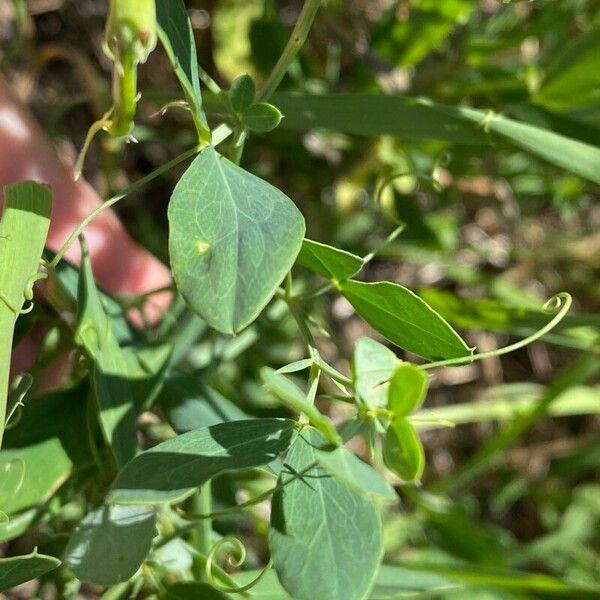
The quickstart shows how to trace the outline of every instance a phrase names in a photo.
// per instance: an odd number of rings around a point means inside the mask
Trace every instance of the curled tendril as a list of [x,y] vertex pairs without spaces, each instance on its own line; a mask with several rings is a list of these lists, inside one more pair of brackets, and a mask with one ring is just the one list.
[[[8,297],[2,292],[0,292],[0,299],[16,316],[29,313],[34,309],[33,296],[33,288],[35,283],[39,280],[45,279],[48,275],[47,272],[38,272],[33,275],[27,280],[23,294],[24,299],[29,302],[29,304],[18,309],[14,307]],[[45,269],[47,266],[47,262],[41,259],[41,264]]]
[[185,110],[189,112],[193,112],[188,102],[181,100],[176,100],[167,103],[154,113],[149,116],[153,119],[164,116],[169,110],[175,108]]
[[254,587],[270,569],[272,565],[271,560],[257,577],[247,584],[242,586],[229,586],[217,581],[213,573],[213,564],[220,553],[228,547],[230,552],[227,558],[228,564],[234,567],[241,567],[245,561],[247,552],[243,543],[238,539],[231,536],[227,536],[215,543],[208,553],[205,566],[206,576],[211,586],[224,593],[243,593]]
[[424,369],[428,369],[445,366],[456,366],[464,364],[469,364],[476,361],[499,356],[509,353],[524,347],[536,341],[548,333],[553,329],[564,319],[571,307],[572,303],[572,296],[565,292],[561,292],[550,298],[542,307],[543,312],[556,312],[555,316],[543,327],[533,334],[515,343],[496,350],[480,353],[473,356],[462,357],[435,362],[420,366]]

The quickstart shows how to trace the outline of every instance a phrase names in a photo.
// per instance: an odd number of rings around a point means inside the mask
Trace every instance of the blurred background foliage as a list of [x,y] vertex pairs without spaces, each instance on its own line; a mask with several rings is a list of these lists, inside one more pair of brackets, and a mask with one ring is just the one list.
[[[381,246],[400,221],[407,226],[398,238],[382,247],[364,272],[367,280],[390,279],[417,290],[483,352],[535,331],[548,318],[539,311],[543,301],[561,290],[574,294],[575,310],[546,340],[504,357],[436,373],[426,407],[458,423],[455,428],[438,428],[422,432],[428,462],[422,489],[399,488],[403,505],[385,515],[386,562],[432,564],[473,588],[436,595],[440,598],[529,598],[570,594],[544,588],[543,581],[509,575],[518,568],[585,583],[600,581],[600,392],[597,376],[600,347],[600,209],[598,186],[507,145],[473,146],[437,141],[409,141],[386,135],[359,137],[322,129],[290,130],[285,121],[273,134],[251,136],[242,165],[280,188],[296,201],[307,219],[307,236],[363,255]],[[308,41],[280,90],[314,94],[371,92],[427,97],[443,103],[481,108],[553,130],[596,146],[600,145],[600,3],[596,0],[328,0],[319,14]],[[0,38],[5,73],[19,94],[26,99],[63,155],[73,158],[88,126],[109,104],[108,64],[101,52],[106,3],[95,0],[29,0],[22,16],[23,2],[1,1]],[[258,415],[280,414],[280,408],[265,394],[257,374],[262,365],[280,366],[304,356],[293,321],[277,301],[255,323],[233,340],[196,325],[181,366],[231,401],[231,409]],[[188,0],[201,65],[225,89],[236,76],[246,72],[261,81],[274,65],[302,6],[300,1],[281,0]],[[179,93],[165,55],[157,51],[140,70],[141,110],[134,135],[139,143],[122,146],[105,136],[93,149],[85,175],[105,196],[160,165],[194,141],[193,129],[185,111],[157,112]],[[379,339],[340,297],[324,294],[313,299],[309,312],[322,331],[317,340],[327,358],[345,372],[356,338],[366,334]],[[166,262],[166,205],[180,170],[116,207],[132,235]],[[256,558],[265,553],[265,515],[257,511],[245,526],[254,533]],[[45,528],[56,533],[75,517],[62,507]],[[225,507],[234,500],[226,476],[215,487]],[[241,525],[237,516],[217,522],[224,533]],[[560,373],[583,360],[590,364],[562,380]],[[344,407],[332,402],[329,414],[337,421],[344,418]],[[218,104],[206,93],[209,117],[217,118]],[[167,331],[179,317],[176,306],[162,325]],[[298,280],[305,286],[318,285],[299,269]],[[264,482],[248,479],[247,490],[259,492]],[[62,543],[45,532],[39,545]],[[151,439],[156,422],[149,417],[145,427]],[[80,512],[76,502],[65,505],[74,513]],[[527,414],[523,402],[539,409]]]

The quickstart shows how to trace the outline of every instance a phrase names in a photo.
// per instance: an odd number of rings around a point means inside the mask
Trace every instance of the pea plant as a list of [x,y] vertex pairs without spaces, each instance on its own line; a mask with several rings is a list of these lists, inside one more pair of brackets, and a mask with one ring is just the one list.
[[[566,318],[573,301],[565,291],[525,311],[536,323],[509,345],[479,353],[454,328],[478,329],[467,321],[475,304],[454,308],[439,289],[419,294],[395,281],[365,279],[367,268],[412,229],[398,220],[381,243],[364,255],[312,239],[302,212],[284,192],[241,165],[246,147],[282,125],[295,130],[326,129],[352,135],[387,135],[475,147],[513,148],[589,182],[600,183],[600,149],[583,140],[488,110],[395,95],[283,93],[276,91],[303,48],[320,8],[321,0],[306,0],[278,60],[262,83],[242,73],[224,90],[198,62],[192,26],[183,0],[110,0],[103,51],[112,64],[112,103],[89,129],[75,168],[78,177],[93,142],[109,137],[133,144],[138,106],[146,101],[138,83],[138,67],[162,46],[182,90],[162,111],[186,110],[190,145],[182,153],[108,199],[80,223],[57,253],[43,249],[50,224],[52,190],[29,180],[6,187],[0,232],[0,541],[18,540],[29,531],[39,543],[28,552],[0,559],[0,590],[6,590],[29,580],[52,581],[60,598],[93,591],[103,598],[222,599],[231,597],[354,600],[419,595],[443,598],[441,589],[466,594],[475,577],[528,594],[552,592],[565,597],[592,597],[599,590],[540,575],[451,572],[434,563],[408,566],[387,558],[387,522],[410,500],[428,515],[455,515],[447,497],[422,490],[428,470],[421,432],[496,417],[427,407],[428,388],[441,371],[514,352],[549,334]],[[174,283],[172,304],[157,325],[144,321],[143,306],[153,292],[133,304],[110,297],[95,282],[84,228],[101,212],[184,166],[168,205],[168,252]],[[37,373],[8,378],[12,343],[35,300],[51,327],[40,353],[72,353],[72,372],[60,390],[31,392]],[[457,476],[472,481],[493,454],[511,444],[572,381],[581,382],[600,368],[592,352],[566,369],[561,380],[519,411]],[[266,401],[259,411],[234,403],[210,379],[223,360],[246,356],[253,366],[252,386]],[[372,331],[347,346],[315,316],[315,306],[324,299],[344,301]],[[299,348],[294,359],[258,365],[250,360],[258,324],[287,319],[280,333]],[[380,180],[380,198],[413,172],[400,171]],[[81,265],[74,267],[64,257],[74,243],[81,247]],[[130,315],[139,308],[145,327],[133,326]],[[330,344],[337,344],[345,361],[331,359]],[[479,535],[461,524],[453,537]],[[198,359],[199,339],[209,359]],[[43,278],[46,285],[34,294],[34,285]]]

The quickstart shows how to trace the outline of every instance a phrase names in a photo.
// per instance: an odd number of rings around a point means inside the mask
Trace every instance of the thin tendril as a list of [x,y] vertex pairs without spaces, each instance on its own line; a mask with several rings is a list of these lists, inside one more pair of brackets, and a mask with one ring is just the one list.
[[169,109],[176,108],[185,110],[189,112],[193,112],[188,102],[184,100],[174,100],[169,102],[163,106],[156,112],[150,115],[152,119],[164,116]]
[[224,593],[242,593],[246,592],[255,586],[270,569],[272,565],[272,561],[269,562],[257,577],[247,584],[242,586],[227,586],[222,584],[216,580],[213,574],[213,562],[219,552],[229,545],[231,553],[226,561],[232,566],[237,567],[242,566],[246,558],[246,549],[243,543],[239,539],[229,536],[227,536],[218,541],[211,549],[208,554],[205,565],[205,570],[207,578],[211,586]]
[[398,236],[403,232],[406,227],[406,224],[401,223],[386,237],[384,241],[374,248],[373,250],[363,257],[363,267],[370,262],[384,249],[390,244],[395,241]]
[[522,348],[536,341],[548,333],[558,325],[568,313],[572,304],[572,299],[571,295],[565,292],[561,292],[548,300],[542,307],[542,311],[558,311],[556,315],[542,328],[535,333],[522,340],[499,349],[481,353],[471,356],[461,357],[420,365],[424,369],[429,369],[446,366],[454,366],[472,363],[476,361],[499,356],[509,353]]
[[[410,171],[402,171],[394,173],[389,176],[380,182],[377,186],[375,192],[375,201],[377,204],[381,204],[382,195],[386,188],[392,184],[395,180],[406,177],[414,177],[419,179],[418,173],[408,170]],[[418,181],[417,182],[417,190],[418,188]]]

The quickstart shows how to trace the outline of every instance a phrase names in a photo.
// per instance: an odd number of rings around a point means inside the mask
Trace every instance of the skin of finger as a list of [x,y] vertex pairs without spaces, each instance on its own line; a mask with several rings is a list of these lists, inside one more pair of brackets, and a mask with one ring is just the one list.
[[[5,81],[0,76],[0,188],[15,181],[32,180],[47,182],[51,187],[55,198],[48,243],[49,248],[57,251],[80,221],[100,204],[101,200],[91,186],[83,180],[74,181],[72,169],[61,162],[54,149],[25,107],[14,97]],[[166,267],[129,237],[113,211],[107,210],[101,214],[86,228],[85,235],[89,245],[95,277],[110,294],[141,293],[168,285],[171,281],[170,271]],[[67,258],[78,264],[80,256],[76,243],[67,254]],[[168,296],[162,300],[163,305],[168,304]]]
[[[13,182],[29,179],[48,183],[53,190],[54,204],[47,247],[58,250],[81,220],[99,205],[101,200],[91,186],[82,179],[75,181],[71,167],[62,163],[52,146],[24,105],[13,94],[4,80],[0,75],[0,188]],[[85,236],[88,242],[95,277],[105,290],[114,295],[122,294],[141,293],[169,285],[172,280],[168,268],[131,239],[127,234],[114,212],[106,210],[85,229]],[[12,371],[17,372],[28,369],[35,355],[36,340],[25,337],[14,349]],[[154,296],[148,307],[147,316],[150,321],[157,321],[171,299],[171,295],[167,293]],[[68,252],[67,258],[77,264],[80,258],[79,248],[76,243]]]

